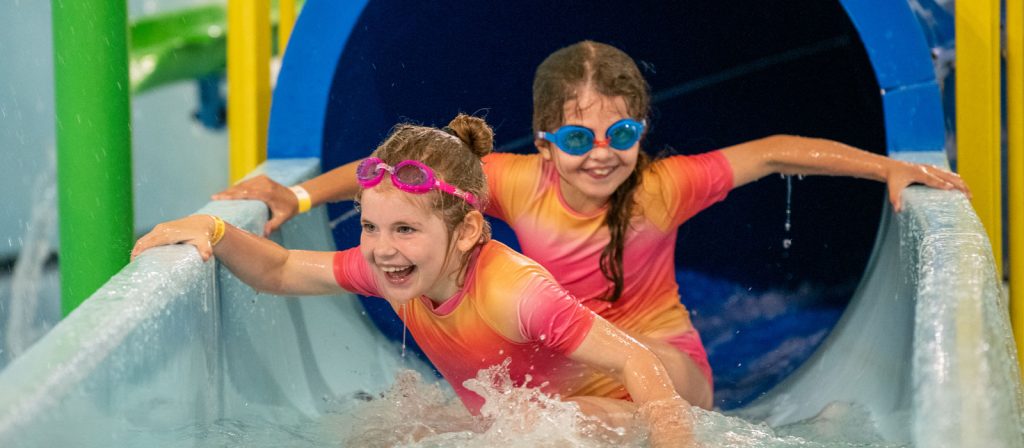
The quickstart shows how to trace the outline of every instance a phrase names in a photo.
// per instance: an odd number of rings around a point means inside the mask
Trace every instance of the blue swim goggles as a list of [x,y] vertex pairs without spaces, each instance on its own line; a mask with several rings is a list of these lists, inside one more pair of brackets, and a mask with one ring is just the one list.
[[614,123],[606,130],[606,138],[602,140],[597,139],[593,130],[586,127],[574,125],[563,126],[553,133],[540,131],[536,137],[556,144],[563,152],[576,156],[584,155],[597,145],[607,146],[619,150],[626,150],[632,147],[641,138],[646,124],[646,120],[639,121],[629,118],[625,118]]

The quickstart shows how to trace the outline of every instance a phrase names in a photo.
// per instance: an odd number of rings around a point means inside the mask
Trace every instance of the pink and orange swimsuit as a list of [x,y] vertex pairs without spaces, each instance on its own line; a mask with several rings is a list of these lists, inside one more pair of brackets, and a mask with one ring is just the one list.
[[574,211],[563,200],[560,189],[560,178],[554,166],[539,155],[491,154],[484,158],[484,168],[488,178],[490,201],[487,213],[508,223],[518,236],[522,252],[549,270],[560,284],[596,313],[628,332],[664,340],[691,357],[711,383],[711,370],[702,344],[680,299],[675,274],[674,256],[678,227],[698,212],[725,198],[733,186],[732,168],[720,150],[695,156],[673,156],[655,161],[645,173],[636,195],[639,214],[627,234],[623,259],[624,287],[621,297],[613,303],[603,300],[613,286],[599,269],[602,250],[610,243],[610,234],[604,223],[606,208],[587,215]]
[[[462,386],[465,380],[475,378],[479,370],[501,363],[510,357],[509,373],[515,384],[540,387],[544,392],[568,397],[580,395],[611,396],[619,386],[603,374],[568,357],[587,336],[597,316],[573,297],[554,280],[549,272],[532,260],[494,240],[476,250],[470,259],[464,285],[459,292],[439,305],[424,297],[416,298],[395,310],[405,323],[410,333],[434,365],[451,385],[470,411],[477,413],[484,399]],[[369,296],[379,296],[379,288],[370,267],[357,248],[336,252],[333,268],[336,282],[346,290]],[[517,326],[518,340],[513,340],[503,335],[497,328],[507,328],[510,323]]]

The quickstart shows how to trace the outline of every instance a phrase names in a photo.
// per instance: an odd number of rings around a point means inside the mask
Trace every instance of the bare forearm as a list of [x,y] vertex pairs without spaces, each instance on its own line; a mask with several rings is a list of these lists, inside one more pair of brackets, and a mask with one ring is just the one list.
[[769,152],[773,171],[785,174],[806,175],[843,175],[879,181],[885,181],[889,166],[897,161],[832,140],[781,135],[772,137],[772,148]]
[[637,354],[631,355],[625,364],[622,374],[622,381],[633,400],[639,405],[653,401],[678,399],[679,396],[674,388],[670,377],[659,359],[651,352],[645,350]]
[[309,194],[313,206],[319,205],[330,202],[336,202],[354,199],[359,187],[355,175],[356,168],[360,162],[359,160],[341,166],[300,184]]
[[892,166],[901,162],[875,154],[833,140],[784,135],[775,135],[729,147],[723,151],[733,168],[736,187],[773,173],[780,173],[790,175],[838,175],[855,177],[879,181],[885,181]]
[[132,260],[152,247],[182,244],[194,246],[203,260],[207,261],[214,256],[244,282],[258,290],[281,295],[323,295],[342,291],[334,277],[333,264],[334,252],[303,251],[290,251],[269,240],[248,233],[226,223],[218,217],[207,215],[194,215],[156,225],[153,230],[139,239],[131,251]]
[[601,318],[596,317],[586,337],[570,356],[574,359],[599,369],[620,380],[636,403],[678,397],[667,371],[658,357],[644,345]]
[[627,362],[623,374],[624,384],[638,407],[637,414],[646,422],[651,432],[650,441],[652,447],[685,446],[693,446],[693,426],[692,417],[689,412],[689,403],[680,397],[672,385],[671,379],[659,360],[653,353],[648,352],[649,356],[631,356]]
[[322,295],[336,293],[342,290],[333,279],[333,252],[324,252],[288,250],[271,241],[243,231],[229,225],[222,240],[214,248],[214,255],[234,274],[241,280],[255,289],[277,295]]
[[227,225],[224,237],[213,249],[215,257],[234,274],[245,283],[260,291],[279,293],[283,268],[289,256],[288,250],[271,241],[241,230],[231,225]]
[[656,447],[669,446],[689,446],[692,427],[687,410],[689,404],[678,395],[667,371],[657,356],[646,347],[603,319],[597,317],[588,335],[571,355],[573,359],[584,362],[616,377],[623,383],[636,405],[640,414],[651,429],[651,445]]

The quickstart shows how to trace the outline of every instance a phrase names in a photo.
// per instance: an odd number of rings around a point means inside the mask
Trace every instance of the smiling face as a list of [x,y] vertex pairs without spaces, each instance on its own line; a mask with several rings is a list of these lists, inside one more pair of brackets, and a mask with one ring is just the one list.
[[[562,151],[555,145],[539,139],[536,144],[542,156],[553,162],[560,176],[560,184],[563,197],[570,207],[577,211],[586,213],[603,207],[615,191],[629,176],[636,167],[639,151],[639,141],[627,150],[618,150],[605,145],[597,145],[586,154],[574,156]],[[603,140],[608,127],[624,118],[631,118],[624,98],[620,96],[609,97],[598,93],[590,86],[581,87],[577,97],[564,103],[564,121],[561,125],[576,125],[590,128],[598,138]]]
[[451,239],[439,214],[429,209],[429,195],[412,195],[398,190],[390,185],[390,179],[377,186],[363,191],[360,204],[362,229],[360,241],[361,251],[377,279],[383,296],[395,305],[401,305],[417,297],[426,296],[436,302],[442,302],[458,291],[457,274],[460,264],[452,260],[445,264],[446,253],[452,252]]

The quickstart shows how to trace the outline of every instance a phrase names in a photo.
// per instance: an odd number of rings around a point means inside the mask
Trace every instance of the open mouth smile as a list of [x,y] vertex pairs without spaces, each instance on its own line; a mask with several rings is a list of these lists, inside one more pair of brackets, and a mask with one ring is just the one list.
[[616,167],[603,167],[601,168],[597,168],[583,169],[582,171],[588,175],[594,178],[598,179],[602,179],[607,177],[614,171]]
[[416,265],[407,265],[405,266],[379,266],[380,270],[383,272],[385,279],[394,284],[402,284],[406,282],[411,275],[416,270]]

